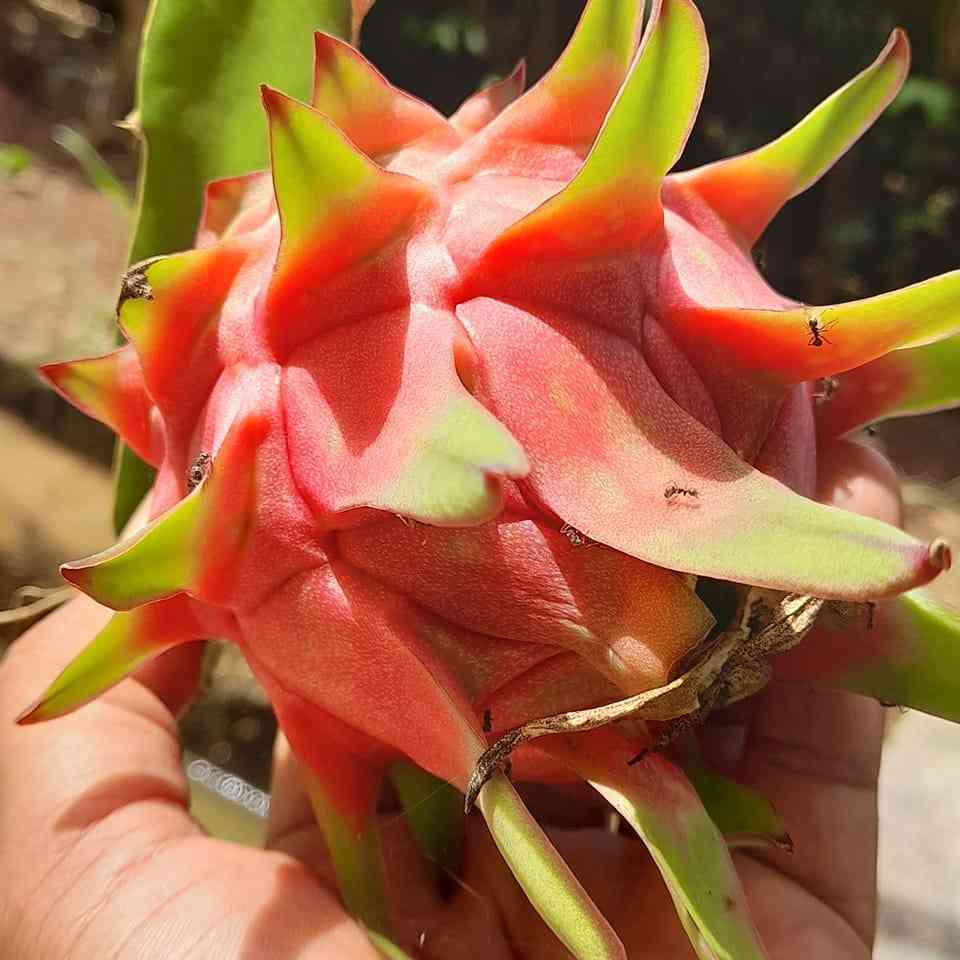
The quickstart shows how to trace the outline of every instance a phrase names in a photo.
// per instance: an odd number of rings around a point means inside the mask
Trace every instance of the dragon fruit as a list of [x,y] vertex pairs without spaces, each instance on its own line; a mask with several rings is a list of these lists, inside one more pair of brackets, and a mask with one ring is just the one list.
[[960,403],[956,372],[960,271],[859,302],[811,307],[770,289],[749,252],[779,208],[825,173],[895,96],[908,69],[908,40],[897,30],[876,61],[775,142],[744,155],[672,175],[700,105],[709,57],[702,23],[692,0],[658,0],[644,22],[643,0],[591,0],[569,45],[549,74],[524,93],[524,68],[468,99],[450,119],[393,87],[347,42],[318,33],[312,104],[263,88],[272,169],[209,183],[193,250],[138,263],[124,278],[117,314],[127,343],[109,356],[48,365],[43,373],[66,398],[105,423],[158,472],[147,526],[100,555],[62,567],[67,581],[118,613],[20,720],[43,721],[77,708],[173,645],[214,635],[238,643],[269,696],[306,777],[349,906],[372,930],[387,933],[376,849],[376,804],[386,772],[409,762],[469,795],[534,906],[576,957],[623,957],[623,947],[521,802],[510,780],[590,781],[649,844],[697,950],[705,956],[763,957],[724,839],[730,806],[751,810],[756,834],[785,843],[763,802],[696,759],[696,724],[712,709],[754,693],[772,676],[771,656],[803,642],[776,664],[786,674],[960,719],[956,618],[915,590],[950,565],[946,543],[922,543],[889,525],[815,502],[818,446],[881,417]]

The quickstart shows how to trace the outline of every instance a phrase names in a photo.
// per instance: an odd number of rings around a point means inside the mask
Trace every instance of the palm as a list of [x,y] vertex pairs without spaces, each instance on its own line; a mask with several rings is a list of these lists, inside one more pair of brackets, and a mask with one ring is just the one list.
[[[128,682],[97,703],[55,724],[24,729],[2,725],[3,754],[11,769],[30,770],[31,778],[6,780],[0,811],[0,836],[18,841],[1,844],[0,869],[17,880],[1,920],[3,939],[17,957],[101,958],[105,956],[224,957],[374,958],[376,954],[339,904],[319,833],[285,763],[279,765],[268,852],[253,850],[210,839],[189,819],[174,718],[167,706],[142,684]],[[874,784],[879,723],[877,707],[853,697],[785,688],[761,700],[742,767],[745,777],[763,783],[793,827],[799,852],[787,860],[739,855],[739,866],[762,934],[776,960],[812,956],[865,957],[872,924]],[[448,956],[453,947],[492,959],[566,955],[533,912],[500,860],[477,817],[470,824],[466,874],[451,896],[442,899],[397,818],[387,818],[384,827],[400,940],[424,956]],[[553,840],[624,939],[630,956],[690,957],[690,949],[642,845],[630,838],[590,825],[553,829]],[[14,715],[44,653],[55,659],[59,639],[101,612],[86,605],[67,609],[34,630],[5,664],[0,691],[4,718]],[[174,706],[184,689],[187,652],[147,679]],[[828,809],[837,842],[824,844],[817,810]],[[819,742],[811,717],[831,728],[832,737]],[[584,802],[581,822],[596,823],[596,813]]]
[[[290,763],[282,756],[276,766],[268,852],[239,847],[206,837],[188,815],[174,715],[194,691],[200,652],[187,646],[171,652],[100,700],[55,723],[21,728],[10,722],[39,682],[62,666],[82,639],[100,627],[107,613],[84,599],[69,605],[31,630],[15,647],[0,670],[0,753],[5,767],[0,794],[0,940],[8,957],[83,960],[126,957],[353,960],[374,960],[378,955],[337,899],[332,870]],[[876,785],[882,730],[881,707],[855,696],[776,684],[710,726],[705,736],[715,760],[770,797],[790,829],[797,853],[740,852],[737,864],[762,936],[774,960],[815,957],[846,960],[869,957],[875,916]],[[387,817],[383,829],[398,939],[411,954],[429,958],[455,955],[546,960],[567,955],[529,906],[476,816],[470,821],[464,872],[450,896],[442,897],[398,817]],[[693,956],[653,865],[639,841],[604,830],[587,794],[579,804],[563,801],[561,821],[544,801],[534,802],[561,853],[623,938],[629,955],[669,960]],[[862,461],[855,475],[835,464],[839,487],[822,491],[824,498],[895,520],[897,501],[891,478]]]

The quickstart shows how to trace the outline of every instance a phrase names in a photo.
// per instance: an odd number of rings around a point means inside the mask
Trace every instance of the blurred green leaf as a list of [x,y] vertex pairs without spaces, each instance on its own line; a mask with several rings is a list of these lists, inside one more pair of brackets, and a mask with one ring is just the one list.
[[[349,39],[353,9],[350,0],[233,0],[221,2],[191,0],[153,0],[147,18],[141,53],[137,92],[137,126],[143,142],[138,193],[138,218],[130,255],[131,263],[192,246],[206,182],[267,167],[268,154],[266,124],[259,96],[259,85],[264,82],[300,99],[308,99],[312,81],[312,33],[318,29]],[[127,449],[119,457],[115,521],[121,528],[152,482],[152,473]]]
[[156,471],[123,443],[118,441],[114,461],[115,482],[113,523],[116,533],[120,534],[134,512],[152,485]]
[[52,133],[52,139],[77,161],[91,185],[104,196],[111,200],[126,214],[132,210],[132,200],[126,188],[121,184],[105,161],[85,137],[77,131],[64,125],[56,125]]
[[16,176],[31,165],[33,159],[31,153],[22,146],[15,144],[0,144],[0,173],[10,176]]
[[831,248],[837,250],[848,251],[866,246],[874,240],[875,232],[871,224],[865,217],[855,216],[829,224],[826,228],[826,239]]
[[465,821],[463,814],[463,796],[455,788],[411,763],[397,762],[390,768],[389,775],[417,844],[425,858],[441,872],[450,876],[457,875],[460,868],[463,849]]
[[368,929],[366,933],[377,950],[385,960],[411,960],[408,954],[383,935]]
[[204,184],[213,179],[240,174],[267,166],[268,153],[265,120],[259,97],[259,85],[264,82],[300,99],[308,99],[312,82],[312,33],[319,29],[349,38],[351,17],[350,0],[232,0],[228,3],[197,2],[193,0],[154,0],[144,35],[137,95],[140,127],[145,141],[141,169],[139,218],[131,252],[132,262],[191,246],[200,209]]
[[904,112],[915,106],[921,107],[929,126],[935,129],[946,129],[952,126],[957,117],[958,93],[951,85],[944,81],[926,77],[915,76],[908,79],[897,99],[889,110],[895,115]]
[[406,15],[398,22],[398,29],[405,42],[418,47],[431,48],[449,57],[455,55],[462,49],[476,57],[481,57],[487,52],[488,40],[486,27],[471,17],[457,13],[446,13],[431,17],[415,15]]

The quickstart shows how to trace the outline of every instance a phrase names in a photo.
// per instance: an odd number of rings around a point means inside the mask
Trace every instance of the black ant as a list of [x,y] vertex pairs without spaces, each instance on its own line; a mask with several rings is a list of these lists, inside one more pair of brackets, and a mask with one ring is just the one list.
[[837,321],[835,320],[825,324],[821,324],[818,317],[811,317],[806,323],[809,334],[808,345],[815,347],[820,347],[825,343],[833,343],[824,336],[825,331],[834,326]]
[[485,709],[484,711],[482,723],[482,729],[484,733],[491,733],[493,726],[491,709]]
[[664,490],[664,495],[665,499],[670,500],[680,495],[692,498],[699,498],[699,491],[695,489],[687,488],[671,485]]
[[209,475],[212,465],[213,459],[211,454],[204,452],[199,455],[192,463],[187,472],[186,482],[188,492],[192,491],[204,481]]

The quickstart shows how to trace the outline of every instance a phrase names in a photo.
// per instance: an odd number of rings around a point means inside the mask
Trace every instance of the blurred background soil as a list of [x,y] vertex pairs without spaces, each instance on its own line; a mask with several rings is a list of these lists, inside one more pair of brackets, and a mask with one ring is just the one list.
[[[31,370],[41,361],[107,351],[114,342],[113,310],[132,215],[121,194],[133,195],[137,152],[127,133],[113,125],[129,111],[143,0],[0,0],[0,451],[0,609],[35,601],[58,583],[57,565],[110,544],[112,435],[80,415],[40,384]],[[783,211],[757,252],[773,285],[806,302],[827,302],[878,293],[960,266],[960,4],[957,0],[776,3],[746,0],[732,8],[725,0],[701,0],[714,64],[700,121],[680,166],[689,166],[750,148],[774,137],[874,57],[894,24],[906,26],[915,46],[913,75],[896,105],[823,182]],[[910,713],[892,725],[882,779],[881,936],[876,955],[884,960],[960,957],[960,803],[960,728]],[[379,0],[364,30],[363,49],[392,79],[448,111],[480,84],[509,70],[523,53],[534,78],[550,65],[575,23],[582,4],[568,0],[542,0],[521,4],[497,0]],[[239,657],[227,653],[211,658],[206,694],[183,721],[188,769],[197,785],[198,812],[220,833],[252,841],[260,831],[253,814],[263,814],[273,721]],[[960,546],[960,413],[946,413],[880,425],[875,437],[907,479],[908,527],[919,536],[944,536]],[[82,165],[61,146],[64,124],[94,148]],[[960,568],[934,585],[941,598],[960,607]],[[0,617],[0,649],[23,628]],[[232,809],[215,803],[218,795],[240,803]],[[96,154],[117,182],[105,179]]]

